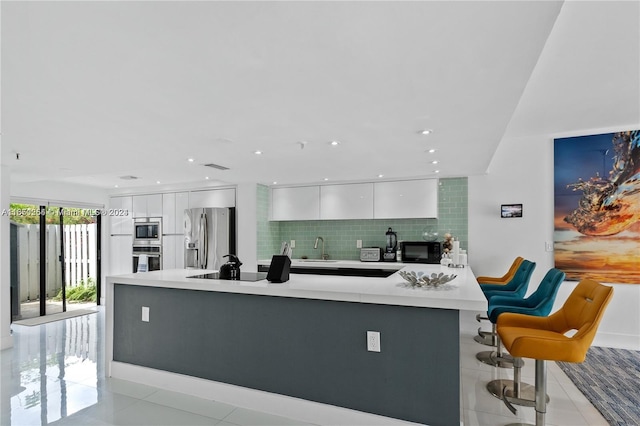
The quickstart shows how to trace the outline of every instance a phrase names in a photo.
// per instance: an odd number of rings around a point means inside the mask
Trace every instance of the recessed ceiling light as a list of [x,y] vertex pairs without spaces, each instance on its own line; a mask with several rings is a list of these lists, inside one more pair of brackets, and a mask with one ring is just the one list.
[[194,159],[192,158],[188,158],[187,161],[190,162],[194,162]]
[[254,151],[254,154],[259,155],[263,154],[262,153],[262,151],[258,150]]
[[156,184],[160,184],[161,182],[160,181],[156,181]]
[[338,146],[340,143],[339,141],[335,140],[333,141],[332,142],[331,140],[330,145],[334,146]]
[[209,178],[209,176],[207,176],[206,175],[205,180],[208,180]]
[[437,170],[434,170],[434,173],[438,173],[441,171]]
[[324,181],[328,181],[330,179],[328,178],[324,178]]
[[428,135],[432,133],[434,131],[430,129],[424,129],[422,130],[421,130],[417,133],[424,135]]
[[278,182],[277,181],[273,181],[273,185],[276,185]]
[[118,187],[117,183],[116,185],[114,185],[115,188],[119,188]]
[[380,174],[379,173],[378,178],[381,178],[385,176],[382,174]]
[[438,160],[434,160],[430,163],[434,164],[438,164],[439,163]]
[[436,149],[430,149],[426,152],[431,153],[435,153],[436,151]]

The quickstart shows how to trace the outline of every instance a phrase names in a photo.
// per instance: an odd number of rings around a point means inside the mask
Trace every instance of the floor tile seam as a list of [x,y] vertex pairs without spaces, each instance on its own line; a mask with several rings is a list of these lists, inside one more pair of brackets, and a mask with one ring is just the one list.
[[[199,413],[194,412],[180,408],[176,408],[176,407],[149,401],[145,399],[139,399],[135,403],[131,404],[119,411],[123,411],[132,407],[136,404],[143,401],[144,402],[155,405],[161,407],[167,408],[179,411],[187,414],[194,415],[210,419],[216,420],[218,423],[225,420],[214,417],[209,416],[205,414]],[[136,400],[138,398],[132,397]]]

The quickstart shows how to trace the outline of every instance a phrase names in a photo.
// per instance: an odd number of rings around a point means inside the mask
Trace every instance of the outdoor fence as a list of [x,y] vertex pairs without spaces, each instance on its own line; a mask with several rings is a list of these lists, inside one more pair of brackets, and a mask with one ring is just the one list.
[[[64,265],[65,269],[65,283],[67,288],[77,286],[82,280],[86,283],[89,277],[96,279],[96,224],[82,224],[80,225],[64,225],[63,229],[65,249]],[[17,232],[19,279],[18,283],[20,302],[38,299],[40,295],[40,254],[39,237],[40,225],[34,224],[18,225]],[[46,225],[46,272],[47,276],[46,297],[48,298],[56,296],[62,287],[62,265],[60,261],[61,249],[59,225]]]

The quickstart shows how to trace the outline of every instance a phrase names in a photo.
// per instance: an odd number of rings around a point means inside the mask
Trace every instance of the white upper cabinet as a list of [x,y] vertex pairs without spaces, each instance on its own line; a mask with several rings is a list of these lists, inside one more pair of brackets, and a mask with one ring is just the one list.
[[121,197],[111,197],[109,207],[107,211],[110,224],[110,235],[127,235],[132,236],[133,228],[132,196],[125,196]]
[[320,219],[372,219],[374,211],[373,183],[363,183],[361,184],[327,185],[320,187]]
[[207,190],[199,191],[192,191],[189,195],[189,208],[214,208],[235,207],[236,205],[235,188],[228,188],[226,189]]
[[389,182],[378,182],[374,183],[374,218],[378,219],[401,218],[437,218],[438,198],[438,182],[435,178],[426,180],[399,181]]
[[316,220],[320,218],[320,190],[318,186],[307,186],[303,187],[273,188],[271,194],[271,219],[276,221],[297,220]]
[[178,234],[182,235],[183,231],[183,226],[182,221],[184,213],[184,210],[189,208],[189,196],[188,192],[182,192],[178,193],[168,193],[162,194],[162,202],[163,234]]
[[151,194],[147,195],[133,195],[133,218],[162,217],[163,211],[163,207],[162,194]]

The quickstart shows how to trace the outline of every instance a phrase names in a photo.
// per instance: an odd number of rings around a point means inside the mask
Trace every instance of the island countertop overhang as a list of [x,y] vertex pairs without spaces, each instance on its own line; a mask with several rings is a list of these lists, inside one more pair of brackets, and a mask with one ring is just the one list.
[[217,292],[248,294],[268,296],[378,304],[472,311],[486,311],[487,303],[470,268],[453,269],[437,265],[420,265],[405,266],[402,270],[409,271],[421,271],[427,274],[436,273],[454,274],[458,276],[449,283],[438,288],[410,288],[397,272],[387,278],[297,274],[292,273],[288,282],[279,284],[271,283],[267,281],[249,282],[205,279],[188,277],[212,271],[176,269],[112,276],[107,277],[107,284],[122,284]]

